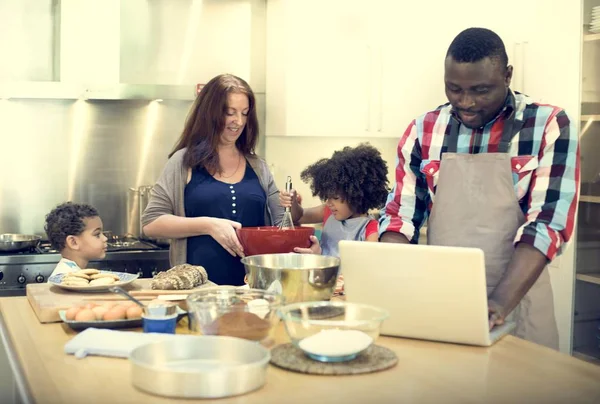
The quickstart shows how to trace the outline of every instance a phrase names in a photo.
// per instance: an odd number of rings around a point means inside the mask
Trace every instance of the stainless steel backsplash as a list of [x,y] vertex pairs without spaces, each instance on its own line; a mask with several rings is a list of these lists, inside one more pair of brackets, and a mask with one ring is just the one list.
[[[17,100],[0,100],[0,233],[14,232],[39,234],[45,237],[44,228],[45,215],[57,204],[69,200],[94,205],[99,211],[106,229],[117,235],[131,231],[131,225],[128,221],[127,197],[129,188],[154,184],[160,173],[174,144],[181,132],[191,101],[166,100],[162,102],[130,100],[111,101]],[[264,95],[257,94],[260,126],[264,128]],[[258,152],[262,155],[265,139],[261,139]]]

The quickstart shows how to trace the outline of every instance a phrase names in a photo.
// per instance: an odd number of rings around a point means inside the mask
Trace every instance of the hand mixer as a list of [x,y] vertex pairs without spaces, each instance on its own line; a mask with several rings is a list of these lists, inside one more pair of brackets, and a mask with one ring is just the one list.
[[[286,206],[284,215],[281,223],[279,227],[280,231],[282,229],[292,229],[293,231],[294,227],[293,220],[291,212],[291,207],[287,207]],[[285,188],[286,192],[290,193],[292,189],[292,185],[291,176],[288,176],[286,181]]]

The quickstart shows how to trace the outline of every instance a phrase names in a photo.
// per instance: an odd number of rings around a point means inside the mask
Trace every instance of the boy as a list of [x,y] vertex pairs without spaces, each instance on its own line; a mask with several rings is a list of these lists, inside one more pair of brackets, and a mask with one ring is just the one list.
[[86,268],[90,260],[104,258],[107,250],[107,239],[102,232],[103,224],[96,209],[89,205],[67,202],[56,206],[46,217],[45,230],[52,247],[58,250],[62,257],[51,275],[73,272]]

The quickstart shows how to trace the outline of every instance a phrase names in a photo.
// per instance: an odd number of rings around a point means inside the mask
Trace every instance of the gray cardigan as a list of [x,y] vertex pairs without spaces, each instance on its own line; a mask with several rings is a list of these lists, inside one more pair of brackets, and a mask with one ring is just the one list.
[[[185,217],[184,192],[187,180],[187,169],[182,162],[186,149],[184,148],[176,152],[167,162],[159,178],[151,191],[149,202],[142,216],[142,227],[147,225],[163,215],[170,214]],[[265,212],[265,225],[280,225],[284,214],[284,209],[279,202],[279,191],[265,161],[256,155],[246,156],[248,162],[257,175],[267,197],[267,202]],[[170,250],[170,262],[171,266],[187,263],[187,238],[171,239]]]

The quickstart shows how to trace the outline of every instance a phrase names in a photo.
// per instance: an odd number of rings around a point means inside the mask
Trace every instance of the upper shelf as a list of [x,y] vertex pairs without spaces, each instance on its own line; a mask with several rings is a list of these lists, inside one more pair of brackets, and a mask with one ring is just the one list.
[[600,203],[600,196],[586,195],[580,195],[579,200],[581,202],[596,203]]
[[591,33],[589,34],[584,34],[583,39],[585,42],[592,41],[600,40],[600,33]]
[[596,273],[579,273],[577,274],[576,275],[576,279],[582,281],[591,283],[598,284],[600,285],[600,274]]

